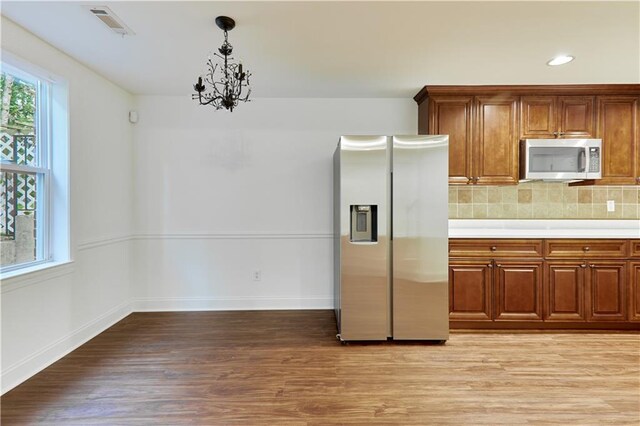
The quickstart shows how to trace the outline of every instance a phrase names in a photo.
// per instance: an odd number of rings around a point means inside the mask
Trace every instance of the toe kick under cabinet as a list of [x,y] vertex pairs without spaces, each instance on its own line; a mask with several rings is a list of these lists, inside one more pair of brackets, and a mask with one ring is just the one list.
[[449,304],[451,328],[466,329],[597,329],[640,330],[640,240],[607,239],[449,239]]

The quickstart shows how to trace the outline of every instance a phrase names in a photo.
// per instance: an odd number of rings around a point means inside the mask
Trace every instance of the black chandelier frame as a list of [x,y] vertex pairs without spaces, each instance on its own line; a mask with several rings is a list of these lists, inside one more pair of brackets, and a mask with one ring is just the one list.
[[228,32],[235,27],[235,22],[231,17],[220,16],[215,19],[216,24],[224,33],[224,42],[213,56],[220,59],[223,63],[214,63],[212,57],[208,58],[206,65],[207,70],[205,74],[198,77],[197,83],[193,86],[196,93],[192,95],[192,99],[198,100],[200,105],[211,105],[218,110],[223,108],[232,111],[241,102],[249,102],[251,91],[249,78],[251,74],[248,70],[244,70],[241,62],[236,63],[232,55],[233,47],[228,41]]

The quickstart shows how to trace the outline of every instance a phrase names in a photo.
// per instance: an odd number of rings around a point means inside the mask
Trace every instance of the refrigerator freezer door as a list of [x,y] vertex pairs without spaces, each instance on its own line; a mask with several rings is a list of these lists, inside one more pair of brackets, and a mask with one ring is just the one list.
[[335,259],[338,272],[336,279],[338,302],[339,331],[343,340],[386,340],[390,334],[389,289],[388,199],[387,178],[389,171],[388,160],[390,143],[388,136],[342,136],[338,147],[336,165],[339,170],[335,171],[334,178],[339,180],[339,195],[335,201],[334,209],[339,209],[334,220],[339,220],[339,254]]
[[394,136],[392,158],[392,235],[392,265],[393,339],[446,340],[449,334],[448,311],[448,136]]

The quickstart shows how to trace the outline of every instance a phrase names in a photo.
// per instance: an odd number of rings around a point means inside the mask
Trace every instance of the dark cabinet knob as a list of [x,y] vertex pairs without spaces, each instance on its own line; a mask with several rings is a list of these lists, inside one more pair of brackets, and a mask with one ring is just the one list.
[[580,267],[582,268],[586,268],[587,264],[586,266],[586,262],[585,264],[581,264]]
[[492,251],[496,251],[497,249],[497,247],[495,246],[493,246],[489,249]]
[[490,263],[486,265],[488,266],[486,267],[493,268],[493,264],[491,263]]
[[590,247],[586,246],[582,248],[584,249],[583,250],[586,252],[588,252],[590,249]]

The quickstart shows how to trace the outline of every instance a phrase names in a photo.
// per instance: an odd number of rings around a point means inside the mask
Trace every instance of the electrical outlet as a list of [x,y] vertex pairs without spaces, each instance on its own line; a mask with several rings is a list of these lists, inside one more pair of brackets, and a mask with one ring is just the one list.
[[615,200],[607,200],[607,211],[610,212],[615,212]]
[[261,281],[261,271],[259,270],[257,270],[253,272],[253,280],[256,281]]

